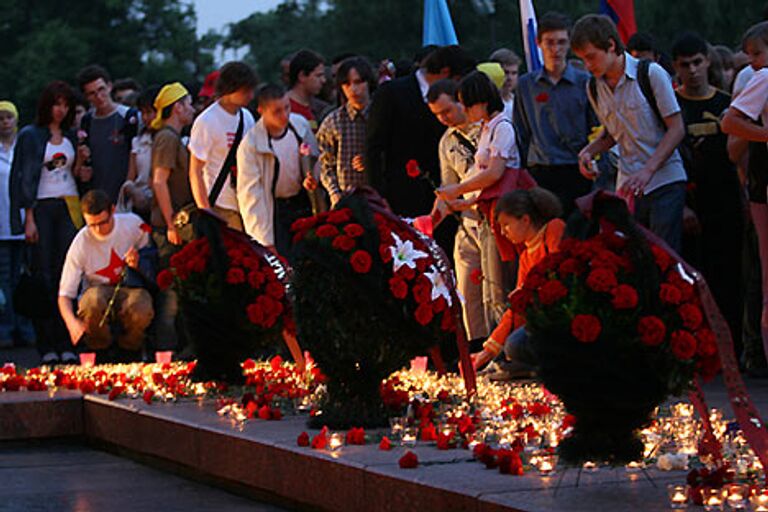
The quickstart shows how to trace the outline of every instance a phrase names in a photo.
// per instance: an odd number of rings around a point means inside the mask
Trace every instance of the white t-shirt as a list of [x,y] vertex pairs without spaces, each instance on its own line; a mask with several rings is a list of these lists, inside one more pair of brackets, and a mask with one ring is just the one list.
[[735,97],[739,95],[741,91],[745,88],[747,84],[754,75],[755,71],[750,64],[741,69],[734,80],[732,92],[732,97],[736,98]]
[[139,249],[148,244],[148,227],[141,218],[132,213],[115,213],[114,218],[114,227],[111,233],[102,240],[97,238],[87,226],[81,229],[72,241],[66,257],[59,287],[59,295],[75,299],[83,276],[86,281],[85,288],[97,285],[116,285],[124,264],[123,258],[131,247]]
[[731,103],[731,107],[735,108],[754,121],[761,119],[764,126],[768,121],[768,68],[764,68],[755,72],[752,77],[741,92]]
[[275,189],[275,198],[289,198],[294,196],[301,192],[302,186],[301,170],[300,165],[298,140],[294,134],[290,129],[286,129],[285,133],[280,139],[270,138],[272,148],[279,162],[279,173]]
[[[192,127],[188,148],[192,155],[204,162],[203,171],[203,178],[207,193],[211,190],[220,172],[236,134],[239,121],[239,114],[232,115],[222,108],[217,100],[204,110],[196,119]],[[237,211],[238,207],[235,189],[231,186],[229,178],[216,201],[215,206]],[[252,114],[246,109],[241,109],[243,113],[243,137],[255,123]]]
[[[13,158],[15,145],[15,141],[7,148],[0,142],[0,213],[0,240],[23,240],[25,235],[11,235],[10,218],[8,213],[10,210],[10,198],[9,194],[10,176],[10,169]],[[24,219],[24,212],[22,208],[21,212],[22,216],[22,222]]]
[[74,146],[65,136],[60,144],[53,144],[49,141],[46,145],[44,160],[38,186],[37,199],[54,198],[78,195],[77,188],[72,172],[75,155]]
[[[512,122],[502,111],[482,125],[475,155],[473,167],[462,180],[463,183],[488,167],[492,158],[497,157],[504,159],[506,163],[505,167],[520,168],[520,157],[516,143],[515,132]],[[464,199],[473,199],[480,195],[481,191],[479,190],[464,195]]]

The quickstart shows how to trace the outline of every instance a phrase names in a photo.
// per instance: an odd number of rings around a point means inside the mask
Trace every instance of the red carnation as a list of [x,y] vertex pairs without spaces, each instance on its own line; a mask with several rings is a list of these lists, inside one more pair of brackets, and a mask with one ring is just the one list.
[[655,261],[658,267],[664,272],[671,265],[673,260],[669,254],[664,250],[658,246],[652,244],[651,251]]
[[379,254],[381,259],[383,263],[387,263],[391,262],[393,257],[392,256],[389,246],[385,244],[381,244],[379,247]]
[[411,178],[417,178],[421,175],[421,171],[419,165],[417,161],[411,158],[406,164],[406,171],[407,175]]
[[258,303],[249,304],[246,308],[246,312],[250,322],[256,325],[260,325],[264,322],[265,314],[263,310]]
[[636,290],[631,285],[622,284],[612,289],[612,300],[611,302],[613,307],[618,310],[635,308],[638,303],[638,295]]
[[599,319],[593,315],[585,314],[581,314],[574,317],[571,323],[571,334],[579,341],[586,343],[594,342],[600,335],[602,327]]
[[421,303],[416,309],[414,313],[414,317],[419,324],[425,326],[431,322],[434,316],[432,308],[429,303]]
[[447,332],[454,332],[456,327],[455,321],[454,317],[449,310],[443,313],[440,325],[440,330]]
[[249,284],[252,288],[256,289],[260,288],[266,279],[265,275],[261,272],[257,270],[254,270],[248,273],[248,280]]
[[643,343],[650,346],[657,346],[664,342],[666,334],[666,326],[662,320],[655,316],[646,316],[641,318],[640,318],[637,329]]
[[348,208],[344,208],[339,210],[334,210],[329,213],[327,217],[327,222],[335,224],[340,224],[348,222],[351,220],[352,216],[351,210]]
[[233,267],[228,270],[226,277],[226,281],[228,284],[235,285],[240,284],[245,282],[246,278],[245,274],[242,268],[237,267]]
[[302,432],[297,438],[297,445],[301,447],[305,447],[309,446],[310,442],[309,436],[307,432]]
[[271,297],[277,300],[281,300],[285,295],[285,288],[279,281],[274,281],[267,284],[266,289],[266,293]]
[[344,232],[349,236],[354,238],[357,237],[362,236],[365,232],[363,228],[360,224],[353,223],[347,225],[343,227]]
[[559,274],[564,277],[569,275],[578,274],[581,270],[581,263],[577,259],[573,258],[569,258],[560,263],[558,270]]
[[614,272],[606,268],[596,268],[590,272],[587,278],[586,283],[589,288],[597,292],[607,292],[617,286],[617,280]]
[[679,359],[685,361],[691,359],[696,354],[697,346],[696,338],[690,333],[684,330],[677,330],[672,333],[670,339],[670,344],[673,354]]
[[301,218],[293,222],[290,228],[292,232],[299,232],[304,231],[311,228],[315,226],[317,222],[317,217],[308,217],[306,218]]
[[678,312],[683,322],[684,327],[689,330],[692,331],[696,330],[701,324],[703,320],[703,316],[701,310],[695,305],[688,303],[682,305],[678,308]]
[[386,451],[387,451],[391,450],[392,446],[392,444],[390,440],[387,436],[383,436],[379,444],[379,450]]
[[140,225],[140,229],[142,232],[149,233],[147,234],[152,233],[152,227],[149,225],[145,223],[143,223]]
[[408,281],[415,279],[416,273],[414,269],[406,265],[402,265],[394,274]]
[[523,289],[519,289],[514,292],[510,294],[509,298],[510,302],[510,309],[515,313],[520,314],[524,314],[526,309],[531,302],[533,296],[533,292],[524,288]]
[[418,467],[418,458],[416,454],[409,450],[398,460],[399,467],[403,469],[410,469]]
[[699,356],[704,357],[709,357],[714,356],[717,352],[717,347],[716,338],[713,332],[709,329],[702,329],[697,331],[695,335],[698,342],[698,347],[697,351]]
[[414,284],[412,291],[414,298],[418,304],[423,304],[431,301],[432,285],[426,277],[422,275],[417,280],[416,284]]
[[357,250],[351,255],[350,260],[351,265],[354,271],[361,274],[368,273],[370,269],[372,264],[372,260],[371,255],[367,252],[363,250]]
[[389,281],[390,290],[393,296],[398,299],[405,299],[407,295],[408,291],[408,286],[404,280],[394,275]]
[[316,233],[318,237],[325,238],[329,238],[337,236],[339,233],[338,229],[335,225],[329,224],[325,224],[317,228]]
[[539,103],[546,103],[549,99],[549,94],[545,92],[541,92],[535,97],[535,101]]
[[550,305],[565,297],[568,293],[568,289],[559,281],[555,280],[549,280],[539,290],[539,300],[544,305]]
[[345,235],[340,235],[335,237],[332,243],[333,248],[338,250],[345,251],[349,251],[354,248],[356,244],[353,238],[349,236]]
[[444,311],[448,308],[448,304],[446,300],[443,296],[440,296],[432,302],[432,308],[434,313],[436,314],[440,313]]
[[161,290],[165,290],[169,288],[173,284],[174,276],[172,272],[168,269],[164,269],[158,273],[157,278],[157,284]]
[[682,295],[680,289],[675,286],[670,284],[665,283],[661,285],[659,294],[661,301],[667,304],[679,304],[682,299]]
[[471,282],[476,285],[480,285],[482,282],[484,277],[483,276],[482,270],[478,268],[476,268],[471,272],[469,277],[470,277]]

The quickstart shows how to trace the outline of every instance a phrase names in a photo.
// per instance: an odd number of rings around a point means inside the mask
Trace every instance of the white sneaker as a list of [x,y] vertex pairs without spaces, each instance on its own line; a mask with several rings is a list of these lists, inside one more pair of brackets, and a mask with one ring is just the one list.
[[51,351],[44,354],[41,359],[41,363],[46,365],[50,365],[59,363],[59,357],[56,353]]
[[66,351],[61,354],[61,360],[63,364],[79,364],[79,360],[78,356],[73,353],[69,351]]

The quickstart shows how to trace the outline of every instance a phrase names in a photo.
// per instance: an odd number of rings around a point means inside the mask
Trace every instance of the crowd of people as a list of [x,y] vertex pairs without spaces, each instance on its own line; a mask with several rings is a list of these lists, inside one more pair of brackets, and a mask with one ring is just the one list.
[[[766,371],[764,347],[768,347],[768,131],[760,121],[768,106],[768,22],[757,23],[744,34],[741,49],[714,46],[693,31],[680,34],[667,55],[647,34],[637,33],[625,46],[610,18],[590,14],[573,23],[561,13],[547,13],[539,18],[537,40],[544,68],[520,75],[521,60],[512,50],[501,48],[479,61],[459,46],[423,47],[411,62],[371,64],[363,55],[343,54],[328,62],[313,50],[300,50],[282,61],[282,83],[260,83],[251,66],[232,61],[210,74],[195,95],[179,81],[143,88],[132,79],[115,80],[101,66],[86,66],[77,76],[77,90],[61,80],[50,83],[40,95],[34,122],[17,131],[19,115],[10,97],[0,103],[0,274],[5,302],[0,325],[0,346],[36,343],[44,364],[77,362],[77,351],[97,351],[113,359],[151,357],[152,351],[184,350],[175,292],[155,289],[152,277],[193,234],[188,218],[194,208],[208,208],[267,248],[291,261],[291,223],[336,205],[351,189],[370,185],[403,217],[430,216],[436,240],[452,255],[468,339],[476,342],[475,365],[480,368],[504,351],[511,355],[526,321],[507,310],[507,300],[537,261],[557,248],[577,199],[595,189],[609,190],[625,198],[636,219],[703,272],[728,323],[743,367],[756,375]],[[525,168],[536,186],[510,191],[505,177]],[[429,180],[413,180],[406,168],[413,159]],[[499,379],[530,372],[530,367],[503,367]],[[478,206],[495,189],[495,209]]]

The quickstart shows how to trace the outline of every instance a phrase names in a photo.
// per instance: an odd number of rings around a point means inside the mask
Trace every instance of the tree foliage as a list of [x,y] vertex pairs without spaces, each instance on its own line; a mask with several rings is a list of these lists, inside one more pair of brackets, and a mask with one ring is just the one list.
[[[232,48],[247,47],[246,60],[255,65],[263,78],[275,80],[279,73],[279,60],[302,47],[315,49],[329,58],[344,52],[353,51],[376,60],[386,57],[393,59],[410,58],[421,45],[423,6],[422,0],[380,0],[373,2],[358,0],[286,0],[272,11],[254,14],[232,25],[223,43]],[[653,33],[663,48],[668,48],[678,34],[685,30],[697,30],[714,44],[737,45],[746,28],[761,19],[765,0],[681,0],[675,3],[664,0],[637,0],[635,4],[639,30]],[[448,0],[459,42],[478,58],[484,58],[497,47],[509,47],[521,54],[522,48],[518,2],[511,0],[495,0],[496,12],[491,16],[478,12],[472,0]],[[574,19],[598,10],[599,0],[537,0],[534,4],[539,15],[551,10],[566,13]]]
[[196,15],[193,7],[179,0],[35,0],[5,1],[0,12],[0,38],[3,42],[4,65],[0,67],[0,98],[7,98],[17,102],[23,121],[30,121],[34,116],[35,104],[40,91],[51,80],[62,79],[74,84],[75,74],[87,63],[97,63],[105,67],[114,78],[133,77],[143,84],[160,83],[171,80],[192,81],[209,71],[213,64],[212,55],[204,41],[199,41],[196,34]]

